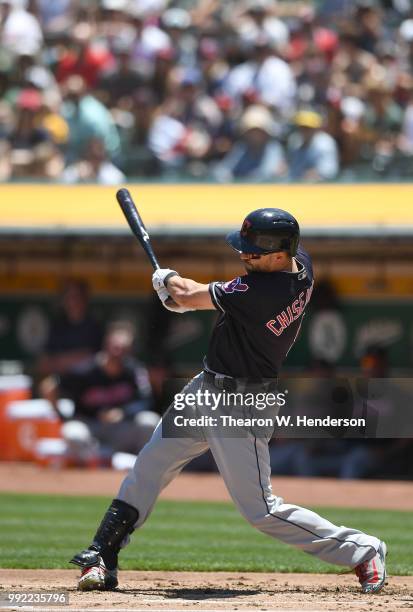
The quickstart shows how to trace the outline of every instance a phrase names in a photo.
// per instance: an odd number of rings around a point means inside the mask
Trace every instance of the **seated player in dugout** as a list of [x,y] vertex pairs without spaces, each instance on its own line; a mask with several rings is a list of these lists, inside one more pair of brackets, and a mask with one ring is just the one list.
[[152,397],[148,374],[144,364],[134,358],[135,340],[135,328],[129,321],[114,321],[108,325],[104,338],[102,350],[63,374],[46,378],[40,385],[40,391],[43,397],[49,400],[60,417],[58,402],[59,397],[69,398],[74,402],[75,410],[71,421],[62,428],[63,437],[70,443],[70,452],[81,455],[97,442],[101,457],[111,457],[114,452],[138,453],[149,439],[159,419],[158,415],[151,410]]
[[[383,588],[386,578],[385,562],[386,544],[375,537],[345,526],[337,526],[310,510],[288,503],[272,492],[268,443],[272,433],[261,435],[251,428],[239,435],[216,436],[212,427],[199,427],[181,437],[164,436],[161,421],[148,444],[141,451],[133,468],[121,484],[119,491],[103,518],[90,547],[74,556],[71,562],[82,568],[78,586],[81,590],[112,589],[117,587],[118,552],[128,543],[130,534],[147,520],[162,489],[175,477],[190,460],[210,449],[230,494],[242,515],[258,530],[330,563],[354,569],[364,593],[377,593]],[[299,245],[299,224],[292,215],[280,209],[266,208],[251,212],[244,221],[241,230],[230,233],[226,240],[240,256],[247,274],[227,282],[213,282],[208,285],[183,278],[174,270],[158,269],[153,275],[153,286],[165,307],[180,314],[195,309],[218,309],[219,316],[214,327],[202,371],[184,388],[183,393],[196,395],[199,390],[210,392],[267,389],[276,382],[283,361],[296,340],[314,283],[311,258]],[[224,406],[220,404],[214,414],[224,413]]]

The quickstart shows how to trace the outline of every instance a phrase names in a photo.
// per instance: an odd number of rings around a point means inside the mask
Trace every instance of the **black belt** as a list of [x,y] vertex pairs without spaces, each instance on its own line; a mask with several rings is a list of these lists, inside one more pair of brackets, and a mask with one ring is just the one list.
[[254,393],[276,391],[278,383],[278,378],[256,380],[236,378],[225,375],[204,370],[204,378],[206,382],[213,385],[219,389],[231,392],[249,392]]

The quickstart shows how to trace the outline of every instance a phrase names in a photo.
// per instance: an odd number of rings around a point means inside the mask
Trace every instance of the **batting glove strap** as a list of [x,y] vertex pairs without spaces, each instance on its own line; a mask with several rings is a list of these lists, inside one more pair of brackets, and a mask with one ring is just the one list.
[[172,270],[164,279],[164,284],[166,288],[167,286],[168,280],[174,276],[180,276],[177,272]]

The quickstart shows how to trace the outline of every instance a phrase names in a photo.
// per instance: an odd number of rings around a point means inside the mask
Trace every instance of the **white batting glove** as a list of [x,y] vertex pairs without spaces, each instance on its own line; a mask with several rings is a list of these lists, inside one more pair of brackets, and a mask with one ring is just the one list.
[[160,288],[156,290],[156,292],[161,302],[164,304],[164,303],[170,296],[170,295],[167,290],[166,287],[162,286]]
[[152,276],[152,281],[153,287],[157,293],[160,288],[166,288],[165,279],[172,276],[179,275],[176,271],[169,269],[157,269]]

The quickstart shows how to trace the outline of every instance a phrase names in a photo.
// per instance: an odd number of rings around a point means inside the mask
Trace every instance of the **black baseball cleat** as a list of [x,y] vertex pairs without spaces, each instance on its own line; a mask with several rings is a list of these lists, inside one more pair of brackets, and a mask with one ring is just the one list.
[[361,585],[363,593],[370,594],[378,593],[384,587],[387,574],[386,573],[386,560],[387,548],[385,543],[381,542],[376,555],[371,559],[362,563],[355,567],[355,572]]
[[70,562],[82,568],[81,575],[78,584],[78,589],[83,591],[98,590],[114,590],[118,584],[117,576],[118,556],[122,543],[133,531],[140,513],[132,506],[121,500],[115,499],[108,508],[96,533],[91,546],[74,556]]

